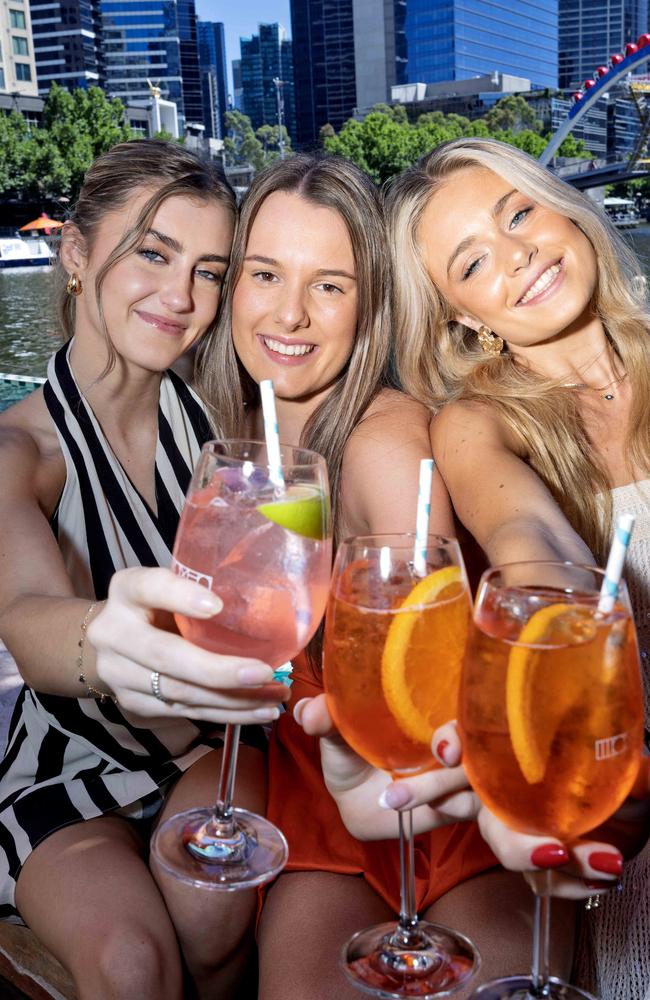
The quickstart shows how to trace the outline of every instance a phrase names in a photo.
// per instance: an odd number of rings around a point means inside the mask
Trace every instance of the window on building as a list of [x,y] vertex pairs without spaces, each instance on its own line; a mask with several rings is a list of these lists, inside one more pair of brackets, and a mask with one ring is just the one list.
[[24,12],[19,10],[10,9],[10,28],[26,29],[26,21]]
[[5,88],[5,79],[4,70],[1,66],[0,69],[0,89],[4,90]]
[[26,38],[17,36],[12,36],[12,47],[14,55],[28,55],[28,43]]
[[30,66],[28,64],[20,63],[16,63],[16,76],[17,80],[22,81],[31,81],[32,78]]

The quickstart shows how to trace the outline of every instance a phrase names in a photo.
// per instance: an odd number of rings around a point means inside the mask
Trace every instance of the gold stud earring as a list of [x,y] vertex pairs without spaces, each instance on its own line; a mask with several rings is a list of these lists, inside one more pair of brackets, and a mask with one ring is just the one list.
[[82,293],[82,281],[76,273],[72,273],[69,278],[66,285],[66,290],[69,295],[77,297]]
[[497,356],[502,353],[504,343],[503,339],[494,334],[486,325],[480,325],[477,336],[482,349],[485,353],[493,356]]

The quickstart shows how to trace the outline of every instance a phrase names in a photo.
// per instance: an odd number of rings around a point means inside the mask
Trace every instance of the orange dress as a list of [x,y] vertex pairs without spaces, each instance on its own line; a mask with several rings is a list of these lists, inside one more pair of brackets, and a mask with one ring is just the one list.
[[[362,842],[354,838],[344,826],[335,803],[326,788],[322,774],[318,738],[307,736],[293,718],[292,706],[302,698],[319,695],[324,690],[302,654],[294,663],[292,694],[287,710],[273,726],[269,747],[268,818],[284,832],[289,844],[287,871],[324,871],[363,876],[369,884],[395,911],[399,913],[400,889],[398,840]],[[464,880],[498,864],[496,859],[481,837],[476,822],[450,825],[415,838],[415,881],[417,910],[422,912],[447,891]]]

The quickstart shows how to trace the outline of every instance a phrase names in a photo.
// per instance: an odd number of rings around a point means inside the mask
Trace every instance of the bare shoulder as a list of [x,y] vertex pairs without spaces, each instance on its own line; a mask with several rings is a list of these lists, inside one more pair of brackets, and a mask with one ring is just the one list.
[[404,444],[404,433],[411,440],[428,438],[431,413],[424,405],[403,393],[392,389],[385,389],[377,396],[350,437],[347,447],[355,451],[361,448],[366,448],[373,443],[384,446],[393,442]]
[[466,400],[458,400],[445,405],[432,419],[430,430],[431,443],[436,457],[452,454],[461,449],[465,456],[470,452],[488,447],[504,448],[523,458],[523,450],[520,441],[508,425],[499,411],[488,403]]
[[42,389],[38,389],[21,401],[0,414],[0,462],[3,468],[11,470],[11,474],[4,477],[2,491],[5,496],[25,492],[30,493],[46,506],[52,493],[60,491],[65,473],[65,465],[54,426],[44,401]]

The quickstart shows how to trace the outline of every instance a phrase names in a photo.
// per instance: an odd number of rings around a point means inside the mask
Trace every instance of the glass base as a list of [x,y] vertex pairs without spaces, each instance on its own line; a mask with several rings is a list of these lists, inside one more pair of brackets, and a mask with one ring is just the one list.
[[596,1000],[592,995],[553,977],[550,978],[547,990],[540,992],[534,992],[531,978],[527,976],[514,976],[492,981],[481,986],[472,994],[470,1000]]
[[214,817],[211,809],[201,808],[180,813],[163,822],[154,833],[151,843],[152,854],[166,872],[186,883],[199,888],[232,891],[254,887],[272,880],[285,866],[288,856],[287,842],[280,830],[263,818],[246,810],[236,808],[232,810],[235,828],[231,835],[208,836],[202,828]]
[[369,928],[354,935],[344,948],[341,961],[345,974],[358,989],[377,997],[394,999],[418,997],[424,999],[450,995],[470,980],[478,969],[480,962],[478,951],[466,937],[445,927],[423,921],[418,923],[414,931],[415,941],[399,943],[399,927],[394,923],[386,923]]

